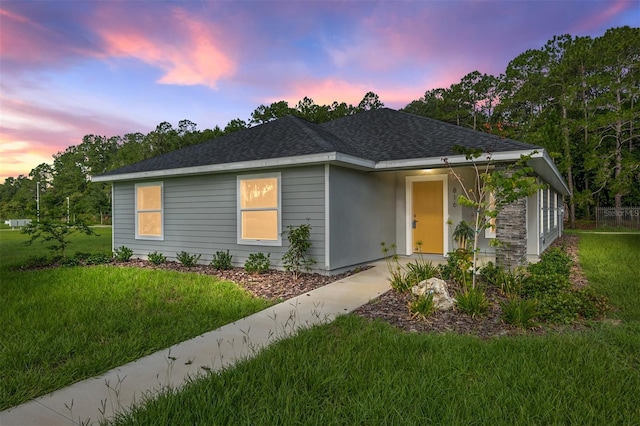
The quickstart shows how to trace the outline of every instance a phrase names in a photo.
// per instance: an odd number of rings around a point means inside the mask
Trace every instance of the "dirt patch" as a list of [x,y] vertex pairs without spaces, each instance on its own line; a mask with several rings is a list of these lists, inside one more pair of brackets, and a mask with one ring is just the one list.
[[588,283],[587,279],[579,263],[578,250],[579,236],[575,235],[565,235],[554,242],[553,246],[559,246],[563,247],[565,251],[571,258],[573,262],[570,274],[570,280],[575,287],[578,288],[585,287]]

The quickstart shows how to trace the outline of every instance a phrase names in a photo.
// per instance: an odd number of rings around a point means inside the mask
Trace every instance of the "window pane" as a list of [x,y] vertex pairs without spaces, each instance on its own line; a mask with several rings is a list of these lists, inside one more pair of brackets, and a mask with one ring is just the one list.
[[277,178],[261,178],[257,179],[245,179],[240,181],[240,186],[241,208],[278,208],[278,203]]
[[161,210],[161,186],[157,186],[139,186],[137,194],[138,210]]
[[[488,194],[489,198],[489,206],[488,206],[490,210],[495,210],[496,206],[494,192],[493,194],[492,192]],[[491,233],[495,233],[496,231],[496,218],[492,216],[489,220],[490,228],[489,228]]]
[[242,239],[259,240],[278,240],[278,215],[276,210],[271,211],[245,211],[241,213],[242,219]]
[[162,236],[162,229],[161,212],[144,212],[142,213],[138,213],[138,235],[153,236]]

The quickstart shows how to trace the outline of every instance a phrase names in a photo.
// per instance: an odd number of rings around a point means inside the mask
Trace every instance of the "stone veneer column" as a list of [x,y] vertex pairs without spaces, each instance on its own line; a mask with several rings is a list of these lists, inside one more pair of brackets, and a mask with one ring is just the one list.
[[496,249],[496,265],[509,269],[513,269],[526,264],[527,242],[527,231],[526,227],[527,217],[527,199],[524,197],[504,207],[498,215],[496,219],[496,237],[500,244]]

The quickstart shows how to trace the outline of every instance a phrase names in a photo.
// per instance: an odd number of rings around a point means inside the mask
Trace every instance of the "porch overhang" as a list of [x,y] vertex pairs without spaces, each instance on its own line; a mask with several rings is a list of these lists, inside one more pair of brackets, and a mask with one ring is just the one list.
[[[528,163],[540,177],[562,195],[567,196],[571,194],[565,182],[548,153],[543,149],[536,150],[524,150],[499,152],[490,154],[486,153],[482,154],[475,162],[477,164],[486,164],[489,162],[501,163],[518,161],[523,155],[532,157]],[[426,158],[415,159],[380,161],[375,164],[375,170],[380,171],[388,171],[411,170],[426,168],[446,168],[445,162],[445,158],[426,157]],[[469,166],[473,163],[463,155],[447,156],[446,161],[450,166],[459,167]]]

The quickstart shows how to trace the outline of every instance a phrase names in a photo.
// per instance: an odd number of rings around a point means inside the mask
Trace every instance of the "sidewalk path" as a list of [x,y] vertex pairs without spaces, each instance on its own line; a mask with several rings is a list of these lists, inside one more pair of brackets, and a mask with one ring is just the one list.
[[299,329],[332,321],[338,315],[351,312],[389,289],[387,269],[383,261],[375,263],[374,267],[286,301],[240,320],[109,371],[100,376],[90,378],[0,413],[0,426],[94,424],[126,411],[131,405],[168,387],[180,387],[190,378],[231,365],[240,360],[252,357],[262,348],[280,339],[294,335]]

